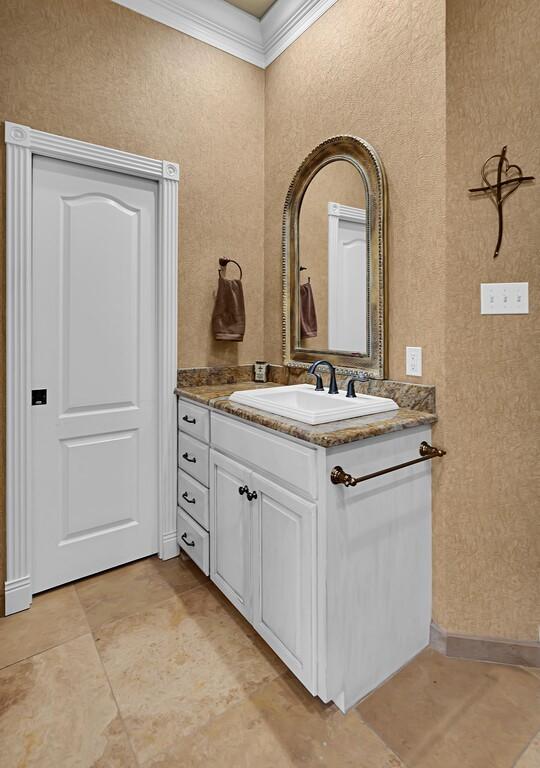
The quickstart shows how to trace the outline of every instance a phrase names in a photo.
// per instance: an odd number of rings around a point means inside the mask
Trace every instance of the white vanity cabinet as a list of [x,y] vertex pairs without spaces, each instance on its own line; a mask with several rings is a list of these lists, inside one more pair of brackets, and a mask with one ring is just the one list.
[[316,693],[314,662],[315,627],[316,543],[316,505],[282,488],[261,475],[253,473],[251,482],[258,495],[253,512],[253,562],[252,624],[258,632],[312,693]]
[[212,450],[211,455],[211,501],[210,524],[212,533],[211,540],[211,578],[241,613],[250,621],[252,616],[252,526],[253,502],[248,501],[246,494],[240,495],[239,489],[247,487],[251,479],[251,472],[240,464]]
[[333,700],[343,712],[385,680],[428,644],[431,612],[431,462],[414,465],[351,487],[331,484],[330,473],[337,464],[356,477],[417,458],[420,441],[430,440],[430,426],[418,426],[327,449],[209,408],[209,456],[207,481],[209,488],[209,566],[211,579],[310,691],[326,702]]
[[211,470],[211,578],[311,692],[315,692],[313,686],[314,603],[316,506],[256,472],[212,449],[210,458]]
[[209,409],[195,405],[189,401],[180,399],[178,405],[177,484],[177,542],[206,575],[209,575],[209,492],[208,488],[210,417]]

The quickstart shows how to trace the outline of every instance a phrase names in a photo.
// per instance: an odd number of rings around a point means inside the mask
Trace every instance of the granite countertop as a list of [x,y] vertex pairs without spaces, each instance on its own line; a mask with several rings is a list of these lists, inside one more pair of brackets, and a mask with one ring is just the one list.
[[404,429],[431,424],[437,421],[437,417],[434,413],[406,408],[400,408],[394,411],[317,425],[310,425],[229,401],[229,396],[235,391],[278,386],[272,383],[260,384],[250,381],[227,384],[218,384],[199,386],[188,386],[176,388],[176,394],[180,396],[259,425],[275,430],[316,445],[328,448]]

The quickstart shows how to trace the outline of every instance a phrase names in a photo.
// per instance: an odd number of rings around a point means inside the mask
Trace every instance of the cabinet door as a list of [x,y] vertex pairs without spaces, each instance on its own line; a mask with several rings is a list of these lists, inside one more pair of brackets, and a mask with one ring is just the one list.
[[253,625],[258,632],[312,693],[315,687],[314,664],[315,582],[315,505],[302,499],[254,473],[251,483],[258,495],[254,518],[253,545]]
[[240,489],[250,483],[251,473],[240,464],[229,459],[211,450],[211,480],[210,484],[211,504],[210,539],[211,544],[210,567],[210,575],[212,580],[235,606],[247,619],[251,621],[251,539],[252,523],[251,516],[255,505],[254,501],[248,501],[246,493],[240,494]]

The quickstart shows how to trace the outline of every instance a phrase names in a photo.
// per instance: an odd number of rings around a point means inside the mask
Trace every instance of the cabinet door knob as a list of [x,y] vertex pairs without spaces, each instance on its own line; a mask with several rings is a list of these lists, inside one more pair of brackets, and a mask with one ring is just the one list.
[[195,546],[195,542],[193,541],[189,542],[187,539],[187,532],[184,532],[181,538],[184,543],[188,546],[190,547],[194,547]]
[[186,451],[182,456],[185,460],[192,463],[196,463],[197,460],[196,457],[190,457],[188,453]]
[[186,415],[183,416],[183,421],[184,421],[190,424],[196,424],[196,420],[195,418],[191,419]]
[[190,499],[188,496],[188,494],[186,490],[182,495],[182,497],[186,502],[190,504],[194,504],[196,501],[196,499],[194,498]]
[[248,490],[247,497],[249,501],[251,501],[257,499],[258,496],[257,491],[249,492]]
[[246,492],[248,495],[248,499],[249,497],[249,490],[247,485],[243,485],[245,486],[240,486],[238,490],[240,495],[244,495]]

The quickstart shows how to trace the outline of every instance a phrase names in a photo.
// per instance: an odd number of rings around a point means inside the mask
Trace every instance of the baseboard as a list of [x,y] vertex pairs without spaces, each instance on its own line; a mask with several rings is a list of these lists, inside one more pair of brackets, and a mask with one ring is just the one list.
[[5,582],[5,616],[10,615],[24,610],[29,608],[32,602],[32,595],[30,581],[30,574],[20,578]]
[[176,530],[174,531],[163,534],[161,546],[159,554],[160,559],[165,560],[173,558],[178,555],[179,549],[177,542]]
[[437,651],[449,657],[498,663],[502,664],[533,667],[540,667],[540,642],[534,641],[524,641],[456,634],[449,633],[432,621],[430,633],[430,645]]

